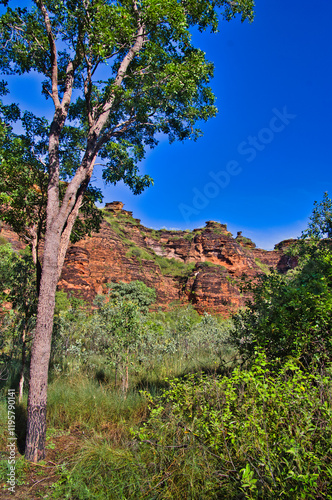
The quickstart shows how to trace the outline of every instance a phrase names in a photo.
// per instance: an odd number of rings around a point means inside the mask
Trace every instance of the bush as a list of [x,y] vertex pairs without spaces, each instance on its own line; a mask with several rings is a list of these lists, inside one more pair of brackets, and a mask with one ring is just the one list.
[[136,435],[140,448],[138,456],[148,465],[153,460],[154,468],[150,466],[149,477],[146,481],[146,489],[154,492],[154,498],[236,499],[241,498],[256,499],[270,499],[281,498],[306,499],[331,498],[332,470],[329,448],[332,437],[332,408],[331,373],[323,375],[317,373],[304,374],[296,360],[289,360],[282,369],[275,365],[270,366],[264,355],[260,355],[249,371],[235,369],[230,378],[214,378],[192,375],[183,380],[173,380],[161,398],[151,400],[149,419]]
[[[248,499],[274,500],[278,498],[291,499],[332,499],[332,467],[330,453],[330,445],[332,438],[332,371],[304,373],[295,359],[291,359],[283,366],[268,363],[264,354],[258,354],[256,361],[250,370],[235,369],[230,377],[211,377],[196,374],[173,380],[161,396],[153,397],[145,392],[150,408],[144,424],[132,431],[132,440],[122,440],[117,446],[107,437],[96,437],[87,441],[73,469],[65,472],[55,489],[57,498],[98,499],[191,499],[202,500],[225,499],[229,500]],[[96,393],[96,405],[102,403]],[[108,411],[105,398],[103,412]]]
[[331,225],[332,203],[326,192],[321,203],[316,203],[307,229],[298,241],[287,249],[287,253],[298,260],[298,267],[284,275],[280,275],[275,271],[266,276],[259,276],[255,283],[248,283],[246,290],[252,293],[253,300],[247,304],[248,308],[234,316],[235,328],[233,332],[233,342],[243,355],[249,356],[253,354],[257,346],[263,349],[270,360],[277,358],[287,359],[287,356],[301,356],[301,360],[308,366],[311,362],[329,363],[332,359],[332,256]]
[[249,284],[246,289],[253,294],[253,300],[247,304],[248,308],[234,316],[233,342],[242,354],[249,356],[253,354],[257,346],[263,348],[269,359],[281,358],[285,359],[289,356],[301,356],[303,362],[309,364],[315,360],[324,363],[332,359],[332,338],[330,333],[332,326],[332,255],[328,246],[321,244],[309,246],[305,242],[304,253],[301,258],[298,268],[282,276],[275,271],[267,275],[260,275],[254,284]]

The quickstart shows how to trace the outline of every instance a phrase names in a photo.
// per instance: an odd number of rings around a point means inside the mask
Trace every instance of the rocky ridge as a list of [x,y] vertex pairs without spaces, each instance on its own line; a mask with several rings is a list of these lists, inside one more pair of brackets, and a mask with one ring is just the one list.
[[167,307],[173,302],[192,303],[199,313],[206,311],[227,316],[245,304],[246,296],[240,293],[239,287],[241,276],[245,273],[250,279],[263,272],[268,272],[270,267],[285,272],[296,265],[296,259],[288,257],[283,251],[292,241],[281,242],[273,251],[258,250],[254,243],[239,232],[234,239],[226,225],[213,221],[208,221],[205,227],[191,231],[161,230],[150,229],[143,226],[138,219],[133,218],[132,213],[124,210],[121,201],[107,204],[103,210],[104,220],[99,233],[95,233],[70,246],[67,252],[64,266],[58,288],[92,302],[95,295],[107,292],[106,284],[110,282],[141,280],[151,287],[155,287],[157,294],[157,306]]

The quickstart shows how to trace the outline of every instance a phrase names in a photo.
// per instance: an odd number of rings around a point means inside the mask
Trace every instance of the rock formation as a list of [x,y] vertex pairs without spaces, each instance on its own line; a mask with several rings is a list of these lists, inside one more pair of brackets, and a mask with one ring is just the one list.
[[239,232],[235,239],[227,229],[227,225],[208,220],[205,227],[191,231],[157,230],[147,228],[140,224],[140,220],[132,218],[132,213],[124,210],[121,202],[107,203],[103,211],[105,219],[99,232],[69,247],[58,288],[92,302],[96,294],[106,293],[106,284],[110,282],[140,280],[157,290],[157,306],[167,307],[173,302],[187,303],[191,302],[200,313],[207,311],[226,316],[245,304],[246,297],[240,292],[239,286],[242,274],[253,279],[258,273],[267,272],[271,266],[283,273],[296,265],[296,259],[291,259],[284,254],[284,249],[290,242],[281,243],[272,251],[257,249],[254,243]]

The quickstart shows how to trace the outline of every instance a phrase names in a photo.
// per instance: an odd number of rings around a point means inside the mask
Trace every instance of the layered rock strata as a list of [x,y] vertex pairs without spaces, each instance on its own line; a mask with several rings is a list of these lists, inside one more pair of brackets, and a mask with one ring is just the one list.
[[243,274],[252,279],[260,273],[268,271],[271,266],[283,273],[296,265],[296,259],[291,259],[283,253],[289,242],[279,244],[274,251],[266,251],[256,248],[254,243],[240,233],[234,238],[225,225],[214,221],[208,221],[205,227],[191,231],[155,230],[144,227],[139,220],[132,217],[132,213],[124,210],[121,202],[108,203],[103,211],[105,218],[100,231],[82,240],[68,249],[63,270],[59,284],[59,288],[91,302],[97,294],[106,293],[106,284],[112,282],[140,280],[157,290],[157,306],[167,308],[172,302],[191,303],[200,313],[207,311],[227,316],[245,304],[246,297],[240,292],[240,284]]

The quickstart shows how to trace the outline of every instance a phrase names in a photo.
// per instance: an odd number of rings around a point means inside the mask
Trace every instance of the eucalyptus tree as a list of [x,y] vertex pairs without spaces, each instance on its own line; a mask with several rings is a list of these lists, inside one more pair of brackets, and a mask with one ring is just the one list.
[[[50,352],[55,292],[73,226],[85,192],[89,184],[97,157],[104,163],[103,178],[113,184],[122,179],[136,195],[153,182],[149,176],[139,174],[138,164],[144,157],[145,147],[156,147],[160,134],[167,135],[170,141],[198,138],[200,131],[195,124],[217,114],[213,94],[208,84],[213,72],[213,64],[207,61],[203,52],[192,45],[190,28],[218,30],[219,13],[227,21],[240,14],[242,21],[253,19],[254,0],[48,0],[22,1],[20,7],[11,10],[9,0],[0,0],[8,8],[0,20],[1,45],[0,66],[3,73],[21,75],[33,71],[43,75],[42,94],[54,102],[54,114],[48,133],[48,150],[43,159],[48,169],[46,228],[36,330],[32,352],[28,409],[28,424],[25,457],[36,462],[44,456],[46,423],[47,379]],[[76,146],[68,171],[69,182],[61,201],[59,196],[61,163],[65,161],[60,153],[62,145],[66,147],[68,137],[75,139]]]

